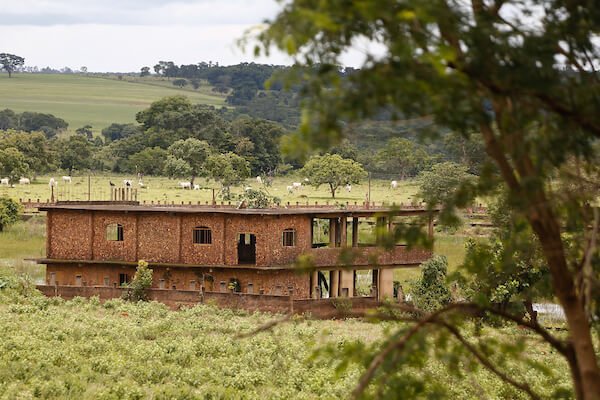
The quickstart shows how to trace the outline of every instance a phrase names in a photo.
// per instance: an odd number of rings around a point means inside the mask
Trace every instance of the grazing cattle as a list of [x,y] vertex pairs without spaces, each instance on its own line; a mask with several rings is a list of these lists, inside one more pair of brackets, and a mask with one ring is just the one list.
[[0,179],[0,185],[4,185],[9,186],[9,178],[4,178]]
[[309,182],[309,179],[308,178],[304,178],[304,182],[307,183]]
[[345,188],[347,192],[351,192],[352,188],[351,184],[347,184],[345,187]]
[[251,186],[247,186],[243,189],[246,191],[248,191],[252,190],[252,187]]
[[191,189],[192,187],[190,182],[179,182],[179,185],[181,189]]
[[391,181],[391,185],[389,186],[393,189],[396,189],[398,185],[398,182],[396,180],[392,180],[394,181]]
[[262,178],[260,177],[262,176],[258,176],[257,175],[256,180],[258,184],[262,184],[263,182]]
[[139,187],[144,188],[145,186],[143,182],[141,181],[138,182]]
[[72,180],[71,176],[62,176],[62,178],[63,182],[67,183],[71,183],[72,181]]
[[127,179],[123,180],[123,185],[129,188],[130,187],[132,186],[132,181]]
[[57,185],[57,180],[56,182],[55,178],[51,177],[49,181],[49,187],[56,187]]
[[297,190],[301,189],[302,185],[302,183],[300,182],[293,182],[292,185],[293,189],[296,190]]
[[198,184],[194,184],[193,186],[193,190],[200,190],[200,185]]
[[287,186],[287,192],[291,194],[292,193],[294,192],[294,187],[290,185],[291,186]]
[[30,180],[29,178],[25,178],[23,177],[19,179],[19,184],[30,184]]

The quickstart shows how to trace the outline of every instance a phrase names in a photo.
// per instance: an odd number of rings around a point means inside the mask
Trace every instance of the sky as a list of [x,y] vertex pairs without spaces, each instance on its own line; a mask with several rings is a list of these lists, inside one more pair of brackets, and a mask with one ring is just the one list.
[[[275,64],[290,64],[291,60],[282,53],[274,53],[268,58],[254,59],[251,46],[245,51],[236,44],[248,30],[257,28],[267,19],[273,19],[281,6],[274,0],[0,0],[0,51],[19,55],[25,58],[25,65],[43,67],[48,66],[59,69],[66,66],[76,70],[85,65],[90,72],[125,72],[138,71],[143,66],[152,66],[160,60],[173,61],[177,64],[189,64],[212,61],[225,66],[247,61]],[[356,63],[349,60],[349,65]]]

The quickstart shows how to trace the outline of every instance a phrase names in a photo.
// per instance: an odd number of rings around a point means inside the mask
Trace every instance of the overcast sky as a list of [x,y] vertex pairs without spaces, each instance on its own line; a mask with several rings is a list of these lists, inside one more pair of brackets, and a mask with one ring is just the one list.
[[235,43],[246,31],[275,16],[280,6],[273,0],[0,0],[0,52],[12,53],[24,57],[28,66],[61,68],[66,66],[75,69],[85,66],[91,71],[108,71],[117,72],[138,71],[143,66],[153,66],[158,60],[173,61],[178,64],[186,64],[208,61],[218,62],[223,65],[235,64],[242,61],[253,61],[280,64],[289,64],[290,60],[282,54],[276,54],[267,59],[254,60],[251,47],[244,53]]

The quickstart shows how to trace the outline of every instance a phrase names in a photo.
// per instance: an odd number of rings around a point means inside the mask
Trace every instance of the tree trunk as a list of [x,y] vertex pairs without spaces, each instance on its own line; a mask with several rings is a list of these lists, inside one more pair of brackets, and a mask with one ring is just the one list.
[[7,69],[8,75],[9,73],[9,78],[13,77],[12,76],[12,73],[10,69]]
[[331,193],[332,194],[332,198],[335,199],[335,194],[336,188],[333,188],[335,187],[331,184],[329,184]]
[[190,189],[193,189],[194,182],[195,178],[195,176],[192,176],[190,182]]

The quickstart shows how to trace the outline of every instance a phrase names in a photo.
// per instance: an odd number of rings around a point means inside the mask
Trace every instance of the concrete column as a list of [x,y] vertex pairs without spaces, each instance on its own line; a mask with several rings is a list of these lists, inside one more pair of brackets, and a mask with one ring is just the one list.
[[337,270],[332,270],[334,271],[330,271],[330,297],[338,297],[339,295],[339,280],[340,272]]
[[341,236],[340,234],[341,247],[347,247],[347,220],[346,216],[342,216],[340,222],[340,230]]
[[329,220],[329,246],[332,247],[337,247],[335,246],[336,238],[336,219],[332,218],[330,219]]
[[340,271],[340,280],[339,284],[340,288],[340,297],[346,296],[347,291],[347,297],[353,297],[354,291],[354,271],[345,269]]
[[315,299],[319,298],[318,291],[318,271],[316,270],[311,273],[310,283],[310,287],[311,299]]
[[356,217],[352,218],[352,247],[358,247],[358,219],[359,218]]
[[380,301],[386,298],[393,298],[393,269],[379,269],[378,299]]
[[385,229],[386,223],[386,218],[384,217],[377,217],[376,222],[376,244],[381,244],[383,235],[383,230]]

